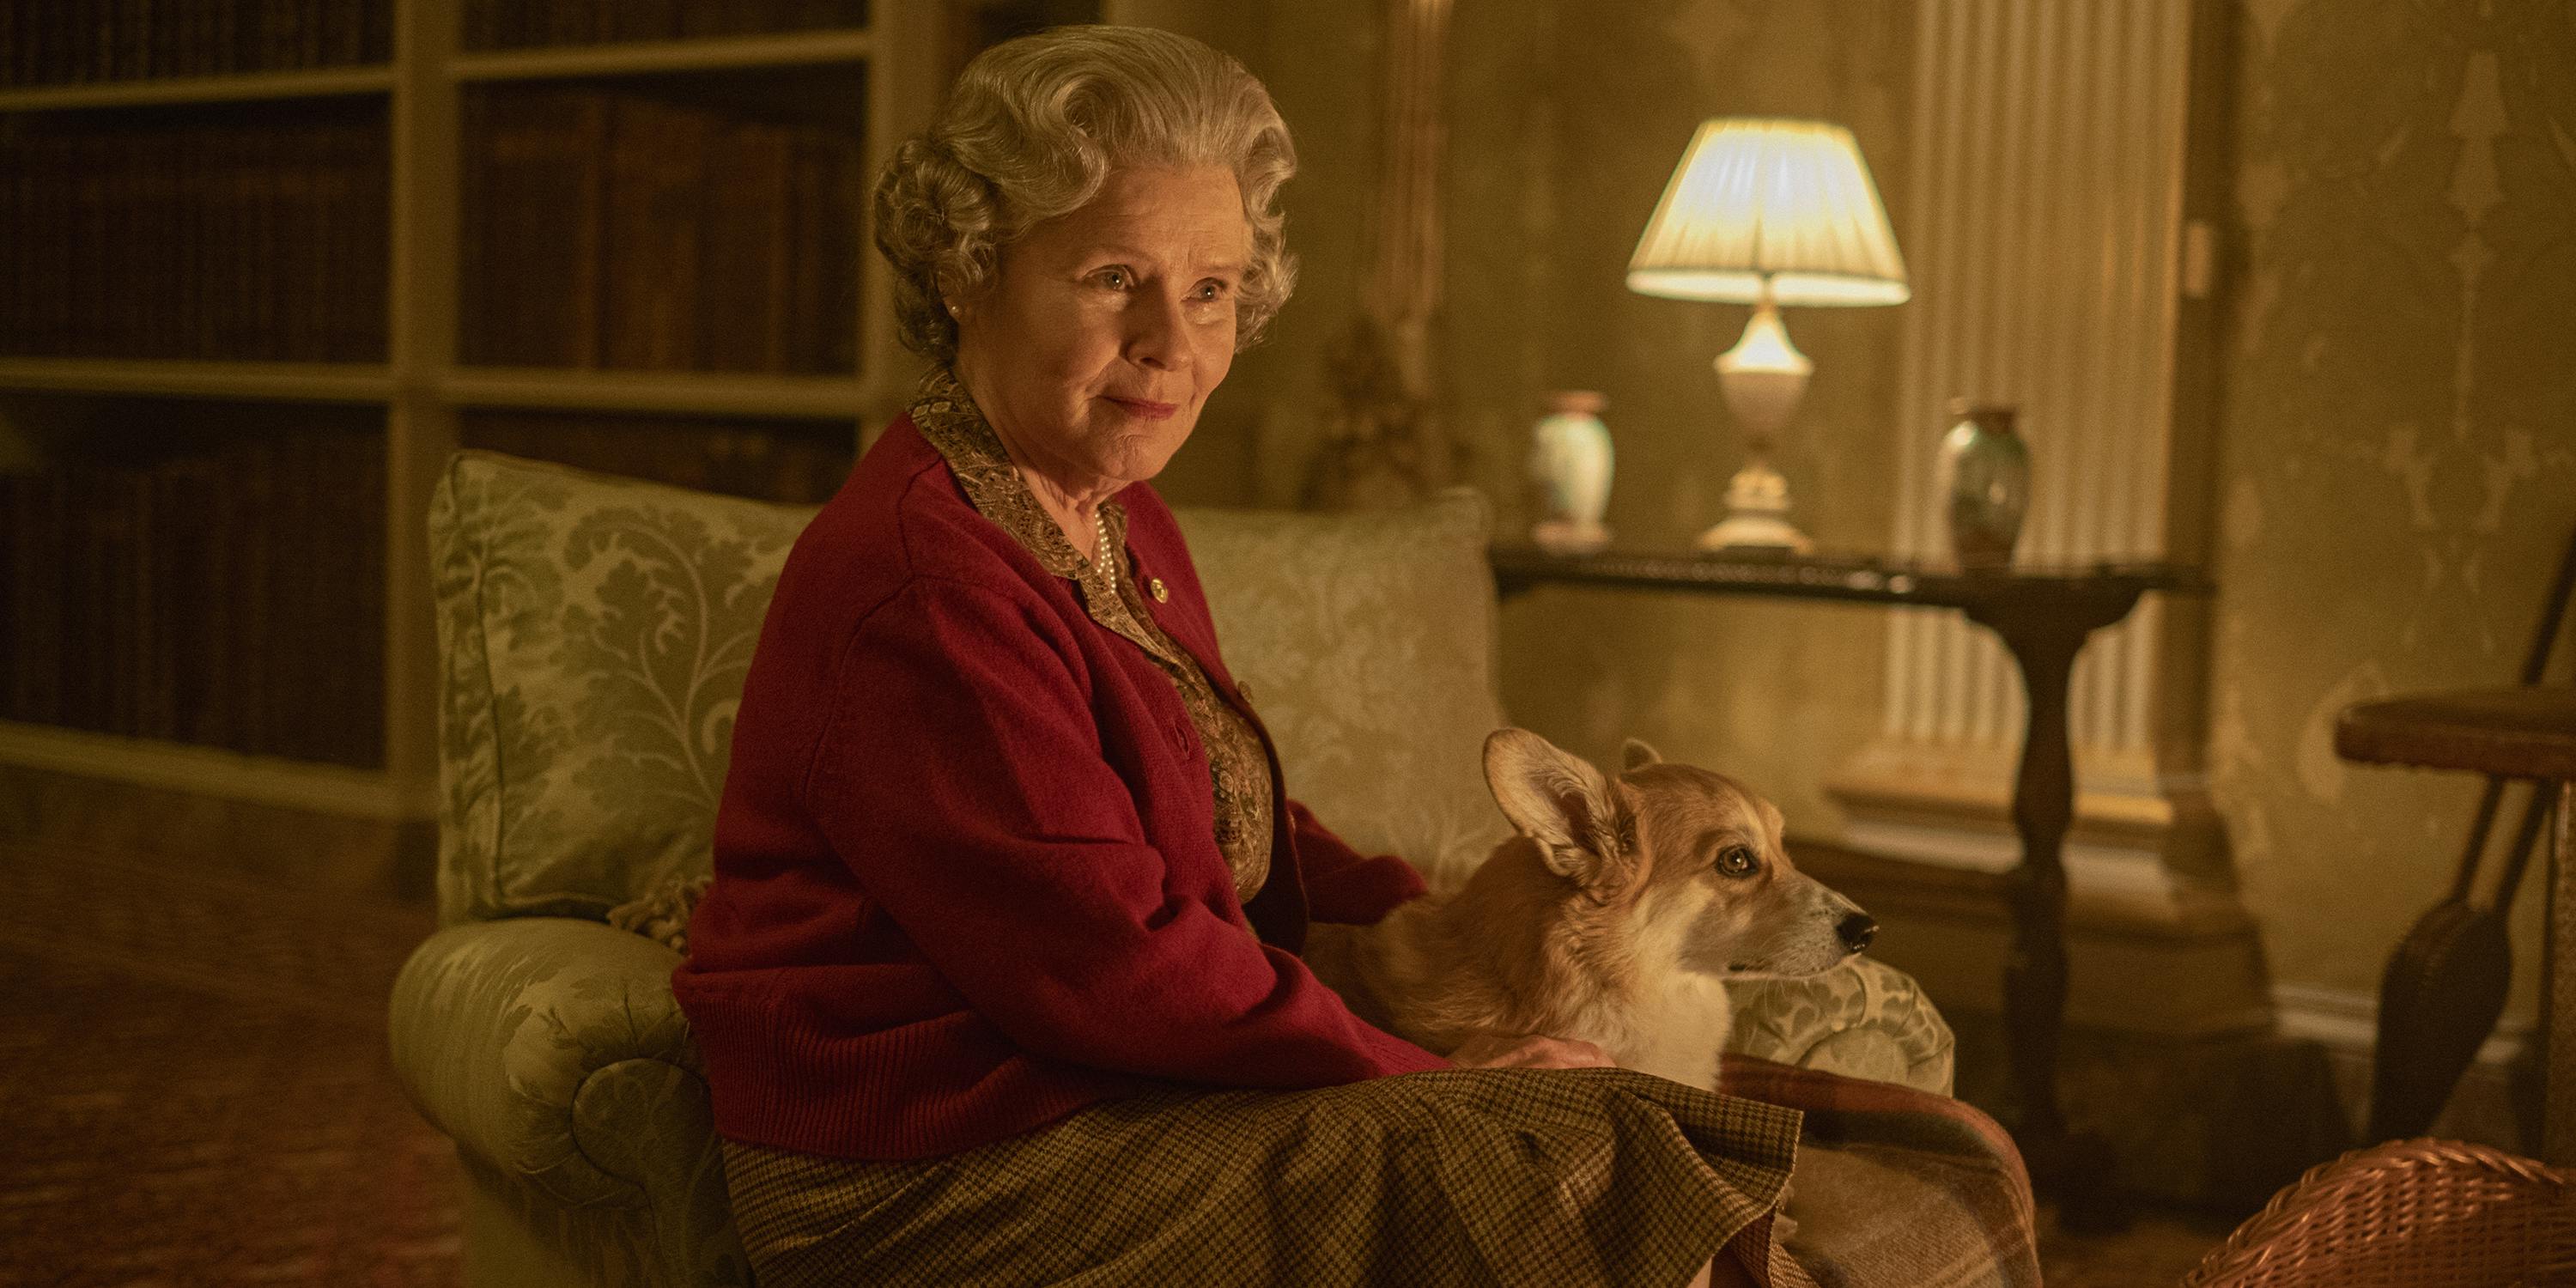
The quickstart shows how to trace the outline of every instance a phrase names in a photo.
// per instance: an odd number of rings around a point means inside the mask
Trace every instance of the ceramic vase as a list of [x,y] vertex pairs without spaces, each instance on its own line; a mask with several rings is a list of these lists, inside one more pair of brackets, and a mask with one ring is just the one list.
[[2014,407],[1957,400],[1951,405],[1952,423],[1940,450],[1936,485],[1955,557],[1963,565],[2009,564],[2029,505],[2030,462],[2026,442],[2016,433]]
[[1583,553],[1607,547],[1611,535],[1603,522],[1613,473],[1613,451],[1609,431],[1598,415],[1606,402],[1600,394],[1588,391],[1562,391],[1546,396],[1546,413],[1534,428],[1528,471],[1540,516],[1531,533],[1533,542],[1554,553]]

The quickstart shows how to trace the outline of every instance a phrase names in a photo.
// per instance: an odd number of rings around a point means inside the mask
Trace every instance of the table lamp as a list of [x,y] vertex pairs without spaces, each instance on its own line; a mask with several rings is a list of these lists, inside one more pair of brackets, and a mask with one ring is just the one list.
[[1749,461],[1729,481],[1726,518],[1699,536],[1699,549],[1757,547],[1806,552],[1811,544],[1788,520],[1788,484],[1768,460],[1775,440],[1799,403],[1813,364],[1789,342],[1777,305],[1897,305],[1911,297],[1904,266],[1866,163],[1847,129],[1820,121],[1725,117],[1702,122],[1631,257],[1629,289],[1655,296],[1752,304],[1755,311],[1737,345],[1714,360],[1725,402],[1749,436]]

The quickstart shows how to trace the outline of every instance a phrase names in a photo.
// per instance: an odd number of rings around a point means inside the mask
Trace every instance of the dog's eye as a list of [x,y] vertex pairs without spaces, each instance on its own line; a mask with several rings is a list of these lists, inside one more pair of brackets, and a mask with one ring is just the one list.
[[1717,872],[1722,875],[1735,878],[1751,877],[1760,871],[1760,861],[1752,849],[1741,845],[1733,845],[1725,848],[1718,855],[1714,865]]

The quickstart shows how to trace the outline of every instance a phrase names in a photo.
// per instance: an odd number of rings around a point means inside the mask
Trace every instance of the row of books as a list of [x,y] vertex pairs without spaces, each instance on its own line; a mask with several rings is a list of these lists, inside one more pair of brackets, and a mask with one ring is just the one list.
[[394,0],[0,0],[0,85],[29,86],[231,74],[384,63],[390,60]]
[[460,444],[703,491],[795,504],[820,504],[836,491],[851,469],[856,449],[850,422],[784,422],[734,423],[687,417],[577,413],[470,411],[459,419]]
[[868,0],[467,0],[460,37],[464,48],[478,50],[561,46],[862,27],[868,22]]
[[465,114],[459,356],[468,363],[510,366],[816,373],[849,373],[856,363],[862,144],[853,132],[743,117],[709,107],[597,89],[502,88],[468,97]]
[[382,765],[385,580],[384,456],[380,437],[362,432],[290,432],[237,438],[216,449],[139,463],[70,462],[0,475],[0,568],[9,578],[0,635],[7,719],[361,767]]
[[383,118],[176,122],[84,117],[0,139],[0,298],[0,354],[229,360],[381,361],[387,352],[388,182]]

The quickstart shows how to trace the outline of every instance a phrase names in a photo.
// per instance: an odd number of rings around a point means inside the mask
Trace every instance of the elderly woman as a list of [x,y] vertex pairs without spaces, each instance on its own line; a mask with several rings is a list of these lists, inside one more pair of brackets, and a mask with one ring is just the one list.
[[1616,1070],[1589,1045],[1501,1038],[1442,1056],[1365,1025],[1295,955],[1310,920],[1368,924],[1422,889],[1402,860],[1356,854],[1283,792],[1267,736],[1224,667],[1196,574],[1172,516],[1147,484],[1188,438],[1207,400],[1291,291],[1276,196],[1295,166],[1288,133],[1260,84],[1227,57],[1168,32],[1098,27],[1062,29],[996,47],[968,66],[934,125],[895,158],[876,193],[877,244],[894,266],[905,340],[933,362],[910,411],[878,440],[788,558],[745,688],[716,836],[716,872],[675,985],[702,1047],[739,1224],[762,1284],[1596,1283],[1681,1285],[1769,1207],[1786,1173],[1794,1116]]

